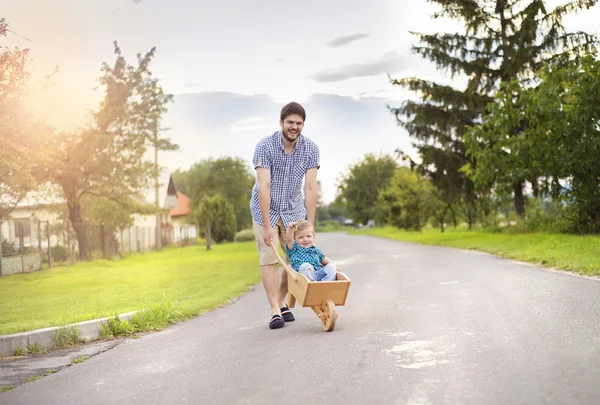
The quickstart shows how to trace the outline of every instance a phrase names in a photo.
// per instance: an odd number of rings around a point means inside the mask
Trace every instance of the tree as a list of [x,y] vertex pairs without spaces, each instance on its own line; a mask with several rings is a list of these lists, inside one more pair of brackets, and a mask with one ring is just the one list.
[[339,220],[344,217],[348,217],[347,207],[344,202],[342,197],[338,195],[327,207],[327,212],[331,219],[335,220]]
[[208,251],[211,247],[211,242],[213,239],[218,243],[226,240],[231,241],[234,239],[236,231],[236,222],[235,213],[233,205],[220,195],[204,196],[193,215],[201,228],[205,228],[205,236]]
[[107,225],[115,229],[120,228],[127,228],[133,225],[134,220],[132,214],[138,213],[144,215],[150,215],[156,213],[153,205],[139,202],[142,198],[136,198],[132,196],[128,196],[117,202],[111,199],[103,197],[98,197],[91,195],[85,195],[82,199],[82,217],[84,222]]
[[389,224],[404,229],[420,231],[427,221],[443,203],[438,200],[435,187],[432,184],[430,180],[422,176],[417,172],[405,167],[400,167],[396,170],[390,185],[379,193],[376,206],[378,213],[377,217],[380,224]]
[[[523,108],[523,114],[528,123],[524,136],[527,142],[512,142],[515,153],[525,150],[531,159],[532,165],[544,175],[545,180],[541,185],[541,190],[544,195],[552,195],[572,208],[571,230],[580,233],[600,233],[600,161],[598,157],[600,150],[600,64],[596,54],[591,54],[578,61],[574,61],[567,66],[548,65],[541,74],[541,82],[536,89],[521,90],[519,101]],[[493,115],[489,120],[503,122],[502,116]]]
[[[447,17],[460,21],[464,27],[464,33],[416,34],[424,46],[414,46],[413,51],[435,63],[438,68],[449,71],[452,78],[461,74],[466,80],[466,86],[462,89],[448,85],[443,85],[415,78],[393,80],[392,84],[406,87],[418,94],[421,102],[409,100],[400,107],[392,110],[398,120],[416,141],[415,146],[422,157],[422,167],[433,167],[430,171],[438,174],[438,179],[433,178],[436,186],[445,190],[450,184],[453,190],[460,190],[463,199],[472,205],[478,197],[470,179],[460,176],[442,187],[438,184],[439,178],[447,175],[449,163],[456,160],[471,171],[476,171],[479,163],[472,155],[468,154],[464,138],[468,131],[479,124],[500,84],[515,79],[526,81],[534,79],[534,73],[547,61],[565,59],[570,55],[577,55],[592,48],[596,38],[585,33],[566,33],[561,18],[570,13],[589,8],[596,4],[598,0],[582,0],[569,2],[548,12],[544,0],[515,1],[499,0],[476,1],[470,0],[429,0],[440,5],[441,11],[434,13],[434,18]],[[528,178],[520,173],[512,172],[510,180],[513,191],[515,209],[519,217],[524,216],[525,209],[523,187]],[[479,189],[489,190],[492,184],[484,184]],[[517,136],[517,131],[507,136]]]
[[69,218],[77,235],[80,259],[88,260],[88,241],[83,224],[82,205],[86,196],[102,197],[123,205],[129,198],[147,187],[154,171],[153,163],[144,157],[158,130],[161,117],[166,111],[166,104],[172,99],[172,95],[165,94],[148,68],[155,53],[155,47],[143,56],[138,53],[136,66],[127,63],[115,41],[114,48],[116,59],[112,67],[104,62],[99,83],[104,89],[104,98],[90,123],[77,132],[58,134],[50,139],[47,150],[50,161],[45,170],[47,178],[61,187],[69,210]]
[[176,171],[173,175],[174,180],[180,190],[190,198],[192,205],[197,206],[206,196],[221,195],[233,205],[236,218],[237,230],[247,229],[252,223],[251,214],[249,208],[252,189],[255,179],[251,174],[247,165],[243,159],[236,157],[222,157],[217,159],[209,158],[196,163],[189,169],[185,171]]
[[[30,75],[26,68],[29,61],[29,50],[11,49],[0,45],[0,219],[7,218],[12,210],[37,184],[34,174],[34,168],[41,159],[40,152],[36,142],[46,129],[43,125],[35,122],[26,112],[23,106],[26,88],[28,84]],[[8,24],[4,18],[0,18],[0,38],[5,37],[8,31]]]
[[318,194],[316,210],[316,221],[321,222],[331,220],[331,216],[328,211],[327,206],[322,200],[322,185],[320,180],[317,181],[318,187]]
[[356,164],[350,167],[349,172],[341,178],[339,186],[339,199],[345,202],[347,211],[350,216],[355,222],[365,224],[370,220],[375,218],[377,211],[375,204],[377,200],[379,191],[388,187],[398,165],[393,157],[386,155],[378,157],[372,154],[367,154],[363,160]]

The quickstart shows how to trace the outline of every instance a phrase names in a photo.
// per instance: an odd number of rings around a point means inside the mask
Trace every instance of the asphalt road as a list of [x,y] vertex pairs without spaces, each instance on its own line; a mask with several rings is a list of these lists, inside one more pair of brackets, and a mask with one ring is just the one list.
[[295,308],[296,321],[279,330],[268,330],[269,308],[261,286],[229,306],[137,340],[128,340],[86,361],[0,395],[0,404],[177,404],[311,404],[448,404],[600,404],[600,281],[534,268],[475,252],[406,244],[369,237],[354,237],[343,234],[317,235],[320,246],[353,281],[346,306],[338,308],[339,318],[334,332],[323,332],[318,319],[310,308]]

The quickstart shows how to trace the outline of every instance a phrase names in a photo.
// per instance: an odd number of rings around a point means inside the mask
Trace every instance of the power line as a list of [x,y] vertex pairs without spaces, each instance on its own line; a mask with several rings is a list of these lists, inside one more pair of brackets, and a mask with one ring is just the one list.
[[7,32],[10,32],[32,43],[33,43],[33,41],[13,31],[9,29],[6,29]]

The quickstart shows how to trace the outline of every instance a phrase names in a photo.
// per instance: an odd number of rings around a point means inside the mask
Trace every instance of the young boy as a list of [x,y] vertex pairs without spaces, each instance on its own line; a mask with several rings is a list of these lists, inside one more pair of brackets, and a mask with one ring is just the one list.
[[293,269],[306,276],[311,281],[334,281],[336,277],[337,268],[314,243],[315,235],[314,230],[310,222],[306,220],[302,220],[298,222],[293,222],[289,224],[286,234],[286,251]]

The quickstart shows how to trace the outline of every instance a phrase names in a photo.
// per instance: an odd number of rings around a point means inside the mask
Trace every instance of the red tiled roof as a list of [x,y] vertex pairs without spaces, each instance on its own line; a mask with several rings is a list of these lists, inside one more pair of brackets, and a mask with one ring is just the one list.
[[177,192],[177,199],[178,197],[177,207],[171,210],[170,213],[171,217],[176,217],[189,215],[191,213],[190,204],[190,200],[187,196],[180,192]]

